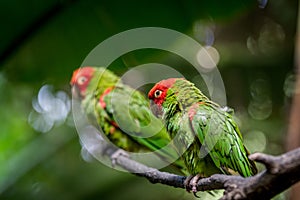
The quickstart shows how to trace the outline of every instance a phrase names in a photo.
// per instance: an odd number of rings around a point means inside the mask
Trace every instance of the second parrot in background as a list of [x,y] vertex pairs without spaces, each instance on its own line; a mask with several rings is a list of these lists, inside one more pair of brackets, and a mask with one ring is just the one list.
[[[81,105],[85,113],[89,116],[88,118],[100,127],[108,139],[117,146],[125,151],[136,152],[145,152],[156,151],[159,157],[166,161],[174,161],[179,157],[175,149],[161,150],[164,147],[170,143],[170,138],[161,121],[159,120],[151,113],[148,100],[140,92],[133,89],[127,85],[123,84],[119,77],[112,72],[102,67],[83,67],[74,71],[71,81],[72,91],[73,96],[81,100]],[[182,161],[178,160],[173,164],[181,170],[184,167]]]

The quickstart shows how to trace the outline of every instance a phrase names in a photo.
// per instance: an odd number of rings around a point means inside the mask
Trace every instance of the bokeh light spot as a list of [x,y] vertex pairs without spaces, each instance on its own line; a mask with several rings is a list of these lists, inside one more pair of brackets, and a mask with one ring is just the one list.
[[208,46],[212,46],[214,43],[215,38],[214,33],[215,26],[212,21],[197,20],[193,25],[193,32],[194,36],[198,41],[204,45]]
[[250,87],[251,100],[248,106],[248,112],[253,119],[262,120],[266,119],[267,118],[271,115],[272,111],[272,102],[270,94],[271,93],[270,89],[269,84],[266,80],[262,79],[258,79],[254,81],[253,81]]
[[285,79],[283,88],[284,92],[287,97],[292,97],[295,91],[295,87],[296,77],[294,74],[290,74],[288,75],[287,75]]
[[30,113],[28,117],[28,121],[31,126],[37,131],[45,133],[51,130],[55,125],[59,125],[65,122],[66,118],[67,118],[70,111],[71,105],[70,99],[66,92],[63,91],[53,92],[53,86],[49,85],[45,85],[41,87],[38,93],[37,98],[34,98],[32,102],[33,109]]
[[197,60],[199,63],[205,70],[210,71],[216,67],[218,63],[220,58],[219,53],[215,48],[210,46],[207,46],[200,49],[197,54]]
[[263,9],[267,6],[268,0],[258,0],[258,7],[262,9]]
[[267,143],[267,139],[264,133],[264,132],[257,130],[253,130],[244,135],[244,143],[245,145],[251,153],[258,152],[263,152],[265,149]]
[[271,20],[266,20],[266,22],[261,29],[260,34],[258,40],[258,45],[261,52],[265,54],[272,54],[272,53],[277,51],[277,47],[278,49],[283,43],[285,39],[285,33],[281,25],[278,24]]

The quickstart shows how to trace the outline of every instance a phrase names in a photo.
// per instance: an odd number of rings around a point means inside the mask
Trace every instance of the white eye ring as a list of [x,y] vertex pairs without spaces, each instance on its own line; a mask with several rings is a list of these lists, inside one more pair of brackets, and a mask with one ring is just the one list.
[[77,80],[77,82],[79,85],[83,85],[87,80],[87,78],[83,76],[79,77]]
[[154,93],[154,97],[157,98],[161,96],[162,92],[161,90],[156,90]]

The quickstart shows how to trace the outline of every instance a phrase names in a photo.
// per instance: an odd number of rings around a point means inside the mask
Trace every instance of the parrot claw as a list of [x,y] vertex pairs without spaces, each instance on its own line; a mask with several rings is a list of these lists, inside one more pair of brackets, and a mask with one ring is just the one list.
[[198,198],[200,198],[196,193],[198,192],[197,188],[197,184],[200,178],[201,179],[203,176],[199,174],[198,174],[194,176],[192,175],[186,178],[186,180],[184,182],[185,188],[187,192],[193,192],[194,196]]
[[110,156],[112,164],[113,169],[116,165],[117,161],[117,160],[120,156],[124,156],[129,158],[129,156],[123,149],[119,149],[117,150]]

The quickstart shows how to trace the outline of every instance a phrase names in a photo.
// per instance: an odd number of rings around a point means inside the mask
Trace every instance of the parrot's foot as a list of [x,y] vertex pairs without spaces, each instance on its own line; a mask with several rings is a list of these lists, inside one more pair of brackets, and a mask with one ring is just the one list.
[[112,167],[116,167],[115,166],[117,162],[117,160],[120,156],[124,156],[128,158],[129,158],[129,156],[123,149],[119,149],[117,150],[110,156],[112,164]]
[[185,188],[187,192],[193,192],[194,196],[199,198],[200,197],[195,194],[198,192],[197,188],[197,184],[200,179],[204,177],[200,174],[198,174],[194,176],[192,175],[187,177],[185,181],[184,182]]

